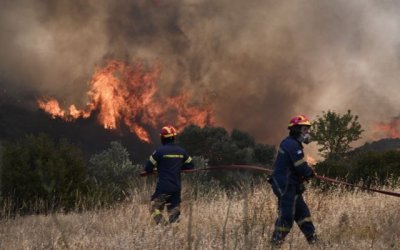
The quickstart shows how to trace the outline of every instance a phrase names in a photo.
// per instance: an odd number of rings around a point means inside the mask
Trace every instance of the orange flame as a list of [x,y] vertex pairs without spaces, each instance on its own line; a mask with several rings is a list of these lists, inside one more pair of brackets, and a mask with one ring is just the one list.
[[148,143],[150,142],[150,138],[149,138],[148,134],[145,129],[136,124],[133,124],[133,126],[131,130],[131,132],[133,132],[137,134],[139,138],[140,138],[144,141],[148,142]]
[[41,100],[38,100],[38,106],[46,112],[50,114],[53,118],[60,117],[64,117],[65,115],[65,111],[61,109],[59,104],[58,101],[52,98],[48,99],[50,100],[45,101]]
[[160,68],[156,66],[146,72],[144,65],[140,63],[134,65],[130,65],[119,61],[112,60],[103,68],[96,71],[92,78],[89,91],[87,92],[88,102],[85,109],[78,109],[75,105],[71,104],[67,110],[63,110],[55,98],[38,100],[38,106],[54,118],[59,117],[68,121],[79,118],[89,118],[94,111],[98,111],[97,120],[107,129],[117,129],[122,122],[143,141],[150,142],[150,136],[144,127],[149,127],[156,128],[159,124],[173,123],[179,130],[190,124],[195,124],[199,126],[205,126],[213,123],[211,115],[212,111],[211,106],[202,104],[194,105],[189,105],[190,94],[184,93],[177,96],[168,98],[161,98],[156,96],[157,92],[156,81],[160,74]]
[[374,125],[373,126],[373,130],[378,133],[383,133],[385,137],[394,138],[400,138],[400,117],[398,117],[391,120],[391,121],[387,123],[381,122]]

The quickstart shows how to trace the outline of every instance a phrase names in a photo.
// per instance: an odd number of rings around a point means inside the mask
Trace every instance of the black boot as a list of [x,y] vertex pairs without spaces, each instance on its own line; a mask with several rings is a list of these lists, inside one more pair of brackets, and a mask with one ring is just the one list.
[[318,243],[318,238],[316,234],[314,233],[306,237],[307,240],[310,245],[313,245]]
[[271,241],[271,245],[272,249],[279,249],[282,245],[283,244],[283,240],[282,239],[272,238]]
[[288,234],[285,232],[274,231],[271,241],[271,245],[273,249],[276,248],[280,248],[282,245],[284,241],[285,237]]

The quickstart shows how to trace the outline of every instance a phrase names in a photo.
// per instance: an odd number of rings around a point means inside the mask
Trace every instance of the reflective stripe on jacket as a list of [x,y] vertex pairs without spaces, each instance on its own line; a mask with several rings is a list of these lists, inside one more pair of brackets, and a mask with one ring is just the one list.
[[181,190],[181,170],[186,169],[192,169],[194,166],[191,158],[184,149],[171,142],[161,146],[151,155],[145,167],[145,171],[150,174],[155,169],[157,169],[158,175],[158,180],[157,184],[156,191],[161,192],[176,192]]
[[299,185],[302,181],[303,178],[308,178],[313,175],[313,171],[308,165],[304,158],[303,147],[301,143],[293,137],[289,136],[282,141],[278,150],[277,157],[274,164],[274,169],[272,174],[274,181],[281,189],[285,189],[286,185]]

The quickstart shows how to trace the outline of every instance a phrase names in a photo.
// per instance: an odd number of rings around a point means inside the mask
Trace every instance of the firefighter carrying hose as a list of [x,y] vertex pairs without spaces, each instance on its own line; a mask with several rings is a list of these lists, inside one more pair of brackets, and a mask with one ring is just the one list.
[[192,159],[185,150],[175,144],[175,137],[177,133],[174,127],[170,126],[165,126],[161,129],[160,136],[162,146],[157,149],[150,157],[142,174],[150,174],[156,169],[158,173],[158,179],[155,191],[151,198],[151,216],[157,224],[165,224],[167,223],[162,214],[165,205],[169,216],[169,223],[177,222],[180,214],[181,190],[181,170],[189,169],[193,169]]
[[291,229],[295,220],[296,222],[310,244],[317,243],[317,237],[315,232],[315,228],[312,222],[309,209],[303,198],[302,194],[305,190],[303,182],[313,177],[315,174],[314,170],[308,165],[304,158],[303,147],[303,143],[307,144],[311,141],[309,131],[311,124],[307,117],[302,114],[291,119],[288,126],[289,132],[289,136],[282,141],[279,148],[272,175],[269,179],[274,193],[278,199],[278,206],[279,214],[275,224],[275,228],[273,233],[271,242],[273,246],[280,246]]

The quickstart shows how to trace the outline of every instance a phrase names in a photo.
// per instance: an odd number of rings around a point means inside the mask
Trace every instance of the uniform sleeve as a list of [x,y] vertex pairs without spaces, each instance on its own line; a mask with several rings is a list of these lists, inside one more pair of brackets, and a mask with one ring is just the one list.
[[312,177],[314,173],[312,169],[308,165],[308,164],[304,158],[304,153],[302,147],[301,147],[297,145],[288,145],[287,152],[288,152],[293,164],[295,172],[300,176],[308,178]]
[[157,169],[158,162],[159,158],[159,155],[157,151],[154,151],[152,155],[149,158],[149,159],[146,164],[144,170],[148,173],[152,173],[153,171]]
[[191,157],[185,152],[184,155],[184,159],[183,157],[184,164],[182,166],[182,170],[193,169],[194,167],[193,161]]

